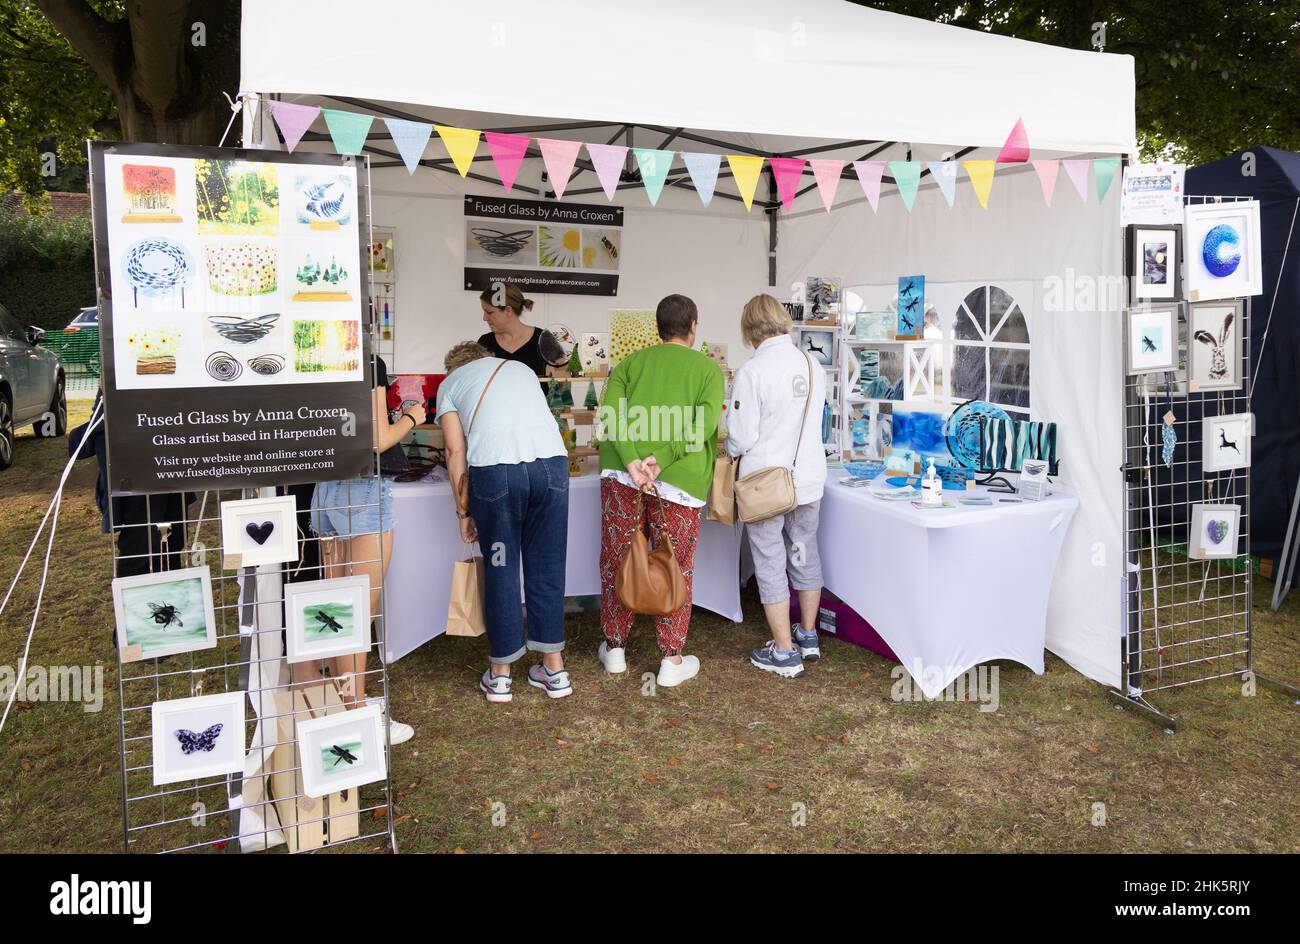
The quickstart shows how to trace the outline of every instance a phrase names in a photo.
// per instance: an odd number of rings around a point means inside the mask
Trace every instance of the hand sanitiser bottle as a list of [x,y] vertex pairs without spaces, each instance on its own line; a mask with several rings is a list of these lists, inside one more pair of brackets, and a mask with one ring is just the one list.
[[942,481],[938,475],[933,459],[930,459],[923,483],[922,494],[922,504],[929,506],[941,506],[943,502],[942,489]]

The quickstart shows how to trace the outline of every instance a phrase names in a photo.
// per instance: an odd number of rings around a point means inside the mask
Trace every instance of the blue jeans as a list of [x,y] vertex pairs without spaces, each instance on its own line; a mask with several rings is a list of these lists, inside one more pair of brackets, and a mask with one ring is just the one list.
[[[485,619],[492,663],[507,664],[518,660],[528,649],[545,653],[564,650],[564,603],[569,483],[567,457],[559,456],[529,462],[471,467],[469,511],[477,527],[479,548],[484,558],[485,586]],[[527,619],[527,639],[521,609],[520,574],[521,559]]]

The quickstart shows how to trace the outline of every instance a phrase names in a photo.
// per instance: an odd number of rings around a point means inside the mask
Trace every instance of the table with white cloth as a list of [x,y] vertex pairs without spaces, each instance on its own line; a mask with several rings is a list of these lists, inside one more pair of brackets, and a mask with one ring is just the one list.
[[[992,506],[960,505],[928,509],[914,507],[911,501],[891,501],[871,496],[868,487],[848,487],[838,483],[848,473],[830,470],[820,510],[819,546],[825,587],[853,608],[890,646],[926,696],[934,696],[970,668],[993,659],[1012,659],[1039,674],[1043,672],[1048,599],[1064,537],[1079,501],[1059,492],[1039,501],[997,501],[1003,497],[978,489],[995,500]],[[944,490],[944,501],[955,503],[963,492]]]
[[[450,484],[447,480],[393,483],[395,525],[392,556],[385,583],[386,629],[385,657],[390,664],[445,631],[454,561],[469,558],[469,548],[461,541]],[[694,564],[693,603],[739,623],[743,618],[740,601],[740,527],[702,520]],[[593,472],[570,479],[565,596],[599,595],[600,500],[598,475]]]

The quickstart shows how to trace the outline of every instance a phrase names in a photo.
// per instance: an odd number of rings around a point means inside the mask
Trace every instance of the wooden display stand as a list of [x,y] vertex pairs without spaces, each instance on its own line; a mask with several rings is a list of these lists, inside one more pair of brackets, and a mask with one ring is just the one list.
[[271,791],[290,853],[317,848],[359,836],[359,801],[357,788],[346,789],[318,799],[305,795],[297,749],[296,718],[316,718],[346,710],[333,680],[319,684],[276,693],[275,703],[278,725],[277,746],[272,754],[270,769]]

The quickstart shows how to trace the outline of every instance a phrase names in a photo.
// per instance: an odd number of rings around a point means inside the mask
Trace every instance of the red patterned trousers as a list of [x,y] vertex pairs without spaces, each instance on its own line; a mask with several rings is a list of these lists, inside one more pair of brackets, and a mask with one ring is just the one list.
[[693,564],[703,509],[686,507],[648,494],[644,496],[641,518],[637,516],[638,491],[606,476],[601,479],[601,547],[599,565],[601,580],[601,627],[609,647],[618,648],[625,646],[636,615],[620,603],[614,589],[617,570],[630,545],[634,529],[641,528],[648,537],[656,532],[661,520],[672,541],[675,554],[687,587],[687,602],[675,612],[655,618],[658,645],[663,657],[682,654],[689,626],[693,581]]

